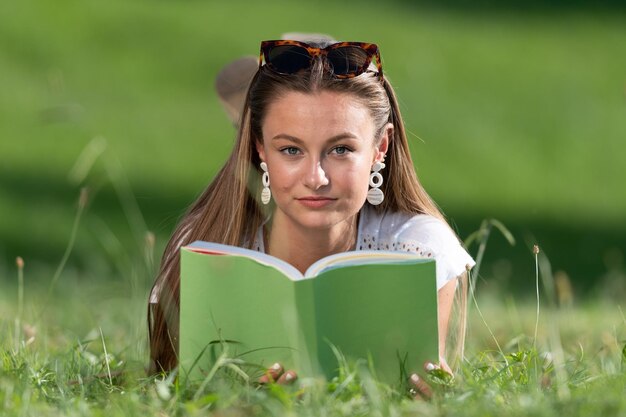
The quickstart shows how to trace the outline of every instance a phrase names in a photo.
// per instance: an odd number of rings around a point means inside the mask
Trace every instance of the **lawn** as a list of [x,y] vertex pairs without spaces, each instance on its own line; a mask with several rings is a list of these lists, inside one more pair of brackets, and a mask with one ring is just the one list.
[[[6,416],[79,415],[83,416],[148,415],[306,415],[464,415],[621,416],[626,412],[626,321],[622,304],[606,300],[553,304],[542,290],[538,323],[536,305],[532,301],[518,302],[510,295],[479,293],[471,304],[466,359],[453,380],[434,374],[427,377],[435,393],[430,401],[413,401],[405,384],[386,385],[376,381],[363,363],[342,362],[336,378],[330,381],[301,376],[293,386],[272,385],[261,387],[255,383],[259,370],[237,358],[226,356],[216,363],[215,372],[203,385],[179,385],[174,377],[145,375],[147,354],[144,314],[148,281],[145,260],[134,259],[137,275],[125,281],[116,276],[107,281],[95,276],[82,276],[71,270],[65,271],[53,287],[32,285],[26,287],[21,305],[18,284],[7,286],[0,296],[0,414]],[[30,281],[30,267],[26,263],[24,281]]]
[[[202,415],[211,410],[218,415],[471,415],[614,416],[626,414],[626,330],[625,305],[626,195],[623,191],[626,161],[626,16],[622,10],[553,9],[526,11],[412,6],[409,2],[347,4],[322,0],[298,7],[293,2],[107,1],[42,0],[35,2],[3,2],[0,11],[0,415]],[[147,352],[145,318],[147,296],[162,249],[177,219],[210,180],[229,153],[235,134],[218,102],[212,83],[221,66],[242,55],[257,55],[259,41],[293,30],[331,33],[340,39],[378,42],[385,71],[399,96],[419,177],[465,239],[488,218],[500,219],[518,241],[511,247],[497,228],[491,228],[477,284],[476,299],[471,301],[466,359],[453,381],[429,376],[435,395],[431,401],[413,402],[403,385],[379,385],[364,367],[347,363],[334,382],[302,377],[294,387],[257,387],[253,368],[226,357],[205,386],[179,386],[170,378],[146,376]],[[541,247],[540,309],[537,324],[534,243]],[[26,263],[21,287],[15,260],[19,255]],[[477,256],[476,242],[468,249]]]

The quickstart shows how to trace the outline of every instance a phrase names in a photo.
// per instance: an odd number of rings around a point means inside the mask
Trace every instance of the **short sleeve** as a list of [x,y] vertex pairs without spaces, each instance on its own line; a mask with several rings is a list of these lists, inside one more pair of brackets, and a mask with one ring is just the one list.
[[454,232],[444,221],[428,215],[417,215],[408,220],[396,237],[397,241],[410,247],[420,248],[415,251],[423,256],[435,258],[436,264],[437,289],[441,288],[449,281],[459,276],[467,270],[475,265],[475,261],[462,246]]
[[468,267],[473,267],[476,263],[463,247],[456,235],[444,221],[432,216],[423,214],[414,215],[403,213],[392,213],[388,212],[379,214],[368,208],[364,208],[361,213],[362,217],[359,226],[359,244],[358,249],[365,250],[371,249],[413,252],[421,256],[436,259],[436,269],[437,289],[441,288],[449,281],[456,278],[466,271]]

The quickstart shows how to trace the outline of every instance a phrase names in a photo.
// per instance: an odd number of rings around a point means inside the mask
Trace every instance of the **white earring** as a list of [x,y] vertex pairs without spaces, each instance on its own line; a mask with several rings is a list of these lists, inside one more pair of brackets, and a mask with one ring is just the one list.
[[369,184],[372,188],[369,189],[367,195],[367,200],[370,204],[375,205],[380,205],[384,199],[384,195],[383,191],[379,188],[383,182],[383,176],[378,172],[386,166],[383,162],[376,162],[373,166],[371,176],[370,174]]
[[270,202],[271,196],[271,191],[269,187],[270,183],[269,175],[267,165],[265,162],[260,162],[260,166],[263,171],[262,178],[263,189],[261,195],[262,204],[266,205]]

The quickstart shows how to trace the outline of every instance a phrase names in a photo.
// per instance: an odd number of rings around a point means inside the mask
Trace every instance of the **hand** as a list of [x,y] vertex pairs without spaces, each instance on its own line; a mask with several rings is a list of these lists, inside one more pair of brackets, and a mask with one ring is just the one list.
[[261,384],[275,383],[284,385],[291,384],[296,381],[297,375],[295,371],[289,370],[285,372],[283,367],[280,363],[276,363],[267,369],[263,376],[260,377],[258,381]]
[[[428,383],[416,373],[412,373],[409,379],[410,392],[414,399],[419,400],[429,400],[432,396],[432,389]],[[424,365],[424,371],[429,374],[442,374],[446,376],[452,377],[452,372],[446,362],[442,361],[439,365],[427,361]]]

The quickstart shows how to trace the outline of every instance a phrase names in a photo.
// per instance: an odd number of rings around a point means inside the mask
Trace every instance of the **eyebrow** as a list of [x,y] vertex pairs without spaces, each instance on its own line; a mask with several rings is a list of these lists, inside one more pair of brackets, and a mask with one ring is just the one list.
[[[341,140],[348,139],[359,139],[356,135],[348,132],[344,132],[337,135],[333,136],[326,141],[328,143],[333,143]],[[304,141],[302,139],[286,134],[282,133],[274,136],[271,140],[285,139],[294,142],[298,144],[304,144]]]

